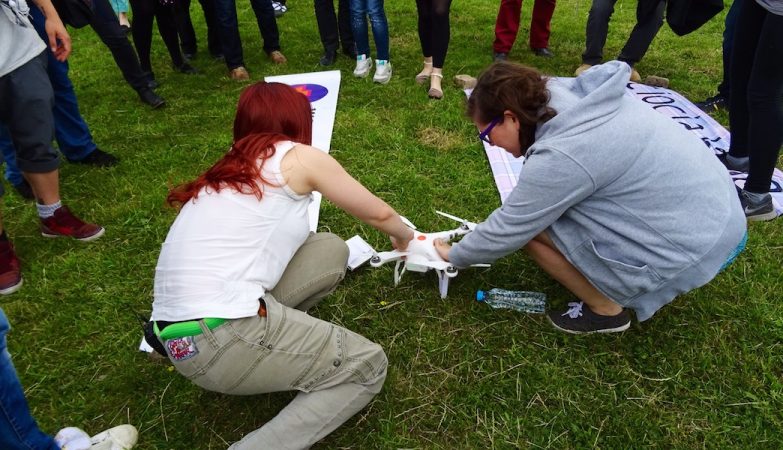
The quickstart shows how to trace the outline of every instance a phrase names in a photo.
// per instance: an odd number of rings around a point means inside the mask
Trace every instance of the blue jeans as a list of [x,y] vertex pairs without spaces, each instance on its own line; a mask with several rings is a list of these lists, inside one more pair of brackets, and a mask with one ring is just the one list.
[[[47,49],[48,60],[47,65],[48,76],[54,92],[55,102],[53,109],[56,139],[60,150],[69,161],[78,161],[83,159],[95,150],[96,146],[93,140],[88,127],[80,113],[73,86],[68,76],[69,67],[67,62],[59,62],[52,55]],[[5,178],[11,183],[18,186],[23,180],[22,175],[16,164],[15,149],[10,137],[10,133],[4,124],[0,124],[0,150],[6,163]],[[31,8],[30,11],[34,27],[43,40],[47,42],[46,34],[44,26],[45,19],[39,8]]]
[[389,60],[389,36],[387,20],[384,9],[384,4],[383,0],[351,0],[350,5],[352,30],[357,49],[357,53],[369,56],[370,51],[366,16],[369,16],[376,48],[376,59],[381,60]]
[[55,442],[52,437],[47,435],[40,430],[31,415],[25,398],[24,393],[6,346],[6,335],[10,328],[7,318],[0,307],[0,448],[6,450],[59,450],[60,448]]

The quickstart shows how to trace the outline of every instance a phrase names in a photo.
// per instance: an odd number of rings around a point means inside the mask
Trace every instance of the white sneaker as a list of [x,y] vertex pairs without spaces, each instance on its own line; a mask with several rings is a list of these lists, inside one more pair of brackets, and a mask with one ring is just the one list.
[[54,437],[55,443],[63,450],[90,450],[91,444],[89,435],[81,429],[74,427],[68,427],[60,430]]
[[388,83],[392,75],[392,66],[388,60],[376,60],[376,70],[373,79],[374,82],[384,84]]
[[90,438],[91,447],[88,448],[91,450],[127,450],[133,448],[138,439],[138,432],[134,426],[126,424],[111,428],[96,435]]
[[356,63],[356,67],[354,71],[353,70],[353,75],[357,77],[362,78],[366,77],[369,73],[372,67],[372,59],[367,57],[367,55],[361,54],[357,56]]

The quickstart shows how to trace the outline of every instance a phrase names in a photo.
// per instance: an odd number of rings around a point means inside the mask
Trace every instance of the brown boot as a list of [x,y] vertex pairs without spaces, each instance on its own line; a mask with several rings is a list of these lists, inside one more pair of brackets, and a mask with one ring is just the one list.
[[245,67],[239,66],[229,71],[229,78],[236,81],[247,81],[251,78]]

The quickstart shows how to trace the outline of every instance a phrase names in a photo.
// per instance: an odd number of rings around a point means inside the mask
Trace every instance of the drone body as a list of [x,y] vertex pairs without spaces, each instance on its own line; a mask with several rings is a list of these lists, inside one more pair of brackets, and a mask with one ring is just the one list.
[[430,270],[435,270],[438,275],[441,299],[447,296],[449,279],[455,277],[458,272],[457,268],[440,257],[434,245],[435,239],[441,239],[448,242],[459,236],[472,232],[476,224],[436,210],[436,213],[460,222],[460,226],[452,230],[430,233],[422,233],[414,230],[414,236],[405,251],[394,250],[375,254],[370,260],[371,266],[378,267],[390,261],[396,261],[394,282],[396,287],[402,276],[407,271],[424,273]]

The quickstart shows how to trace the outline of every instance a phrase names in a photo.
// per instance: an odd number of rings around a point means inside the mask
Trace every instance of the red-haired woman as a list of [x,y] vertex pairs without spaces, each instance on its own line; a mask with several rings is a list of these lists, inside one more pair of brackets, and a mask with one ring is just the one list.
[[380,346],[351,331],[305,313],[333,291],[344,276],[348,254],[346,243],[332,233],[309,233],[307,210],[312,192],[316,190],[342,209],[390,236],[394,247],[405,248],[413,235],[393,209],[357,182],[329,155],[310,146],[312,129],[311,108],[306,97],[285,84],[258,82],[241,93],[234,125],[234,143],[226,155],[197,179],[171,191],[168,202],[183,205],[163,245],[156,269],[152,321],[169,358],[180,373],[206,390],[241,395],[293,390],[301,391],[277,416],[233,445],[230,449],[307,448],[337,428],[362,408],[379,392],[386,377],[387,358]]

